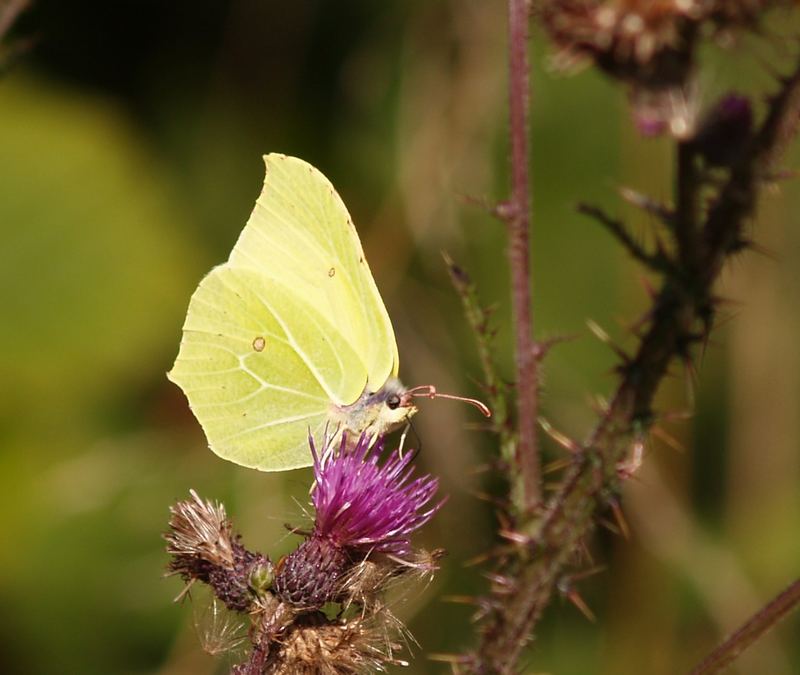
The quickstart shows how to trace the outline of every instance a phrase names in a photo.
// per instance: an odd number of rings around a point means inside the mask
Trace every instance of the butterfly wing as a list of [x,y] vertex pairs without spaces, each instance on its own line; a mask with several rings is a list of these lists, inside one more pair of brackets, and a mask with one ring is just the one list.
[[241,465],[268,471],[283,470],[311,465],[307,438],[309,431],[317,437],[326,424],[331,403],[343,404],[358,397],[366,383],[366,369],[360,357],[332,325],[300,296],[276,281],[249,270],[233,268],[226,264],[214,269],[203,279],[191,299],[179,353],[169,378],[183,389],[213,451],[220,456]]
[[367,368],[369,389],[373,392],[381,388],[389,377],[397,375],[398,365],[397,345],[390,320],[371,273],[350,215],[338,194],[324,175],[311,165],[299,159],[278,154],[265,155],[266,175],[263,190],[248,222],[231,253],[229,264],[235,268],[250,269],[279,281],[296,292],[334,325],[345,339],[362,358]]
[[331,405],[352,405],[365,389],[378,390],[397,370],[397,348],[391,324],[371,274],[347,209],[327,179],[313,167],[299,159],[274,154],[265,157],[267,171],[263,191],[226,264],[217,267],[203,279],[190,302],[178,359],[168,377],[183,389],[214,453],[241,465],[271,471],[311,465],[307,434],[318,436],[330,419]]

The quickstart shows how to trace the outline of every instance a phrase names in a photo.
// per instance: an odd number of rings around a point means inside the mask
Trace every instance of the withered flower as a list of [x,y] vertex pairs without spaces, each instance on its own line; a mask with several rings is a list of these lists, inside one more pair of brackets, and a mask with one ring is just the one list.
[[172,557],[169,567],[171,574],[178,574],[187,582],[199,581],[208,584],[228,608],[239,611],[249,610],[259,590],[272,584],[273,564],[262,554],[249,552],[241,543],[238,535],[234,535],[223,505],[202,500],[192,489],[191,499],[179,502],[170,508],[169,530],[165,535],[167,551]]
[[791,4],[786,0],[545,0],[538,5],[538,16],[558,51],[553,60],[556,69],[566,69],[581,63],[592,63],[605,73],[627,85],[636,127],[645,137],[667,133],[684,140],[694,135],[697,104],[693,76],[697,59],[696,48],[702,38],[712,35],[720,36],[742,29],[756,28],[765,11],[776,6]]

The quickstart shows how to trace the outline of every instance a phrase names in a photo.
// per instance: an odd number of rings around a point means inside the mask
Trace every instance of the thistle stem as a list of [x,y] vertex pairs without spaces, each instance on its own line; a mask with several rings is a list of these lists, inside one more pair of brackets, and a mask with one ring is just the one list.
[[501,214],[508,226],[509,246],[508,253],[511,272],[512,303],[514,311],[518,441],[514,466],[520,476],[514,496],[518,511],[528,513],[540,502],[540,465],[536,431],[536,421],[538,417],[538,361],[533,337],[531,299],[530,249],[529,232],[530,228],[529,141],[527,118],[529,99],[528,31],[528,4],[526,0],[508,0],[509,41],[509,118],[511,177],[511,195]]
[[698,665],[691,671],[690,675],[709,675],[720,671],[731,663],[748,647],[782,619],[800,603],[800,578],[791,584],[757,612],[713,651]]

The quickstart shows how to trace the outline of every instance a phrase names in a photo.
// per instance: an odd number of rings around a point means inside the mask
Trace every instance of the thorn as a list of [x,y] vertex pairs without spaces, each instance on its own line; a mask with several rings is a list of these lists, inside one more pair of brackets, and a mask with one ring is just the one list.
[[693,410],[677,410],[661,413],[659,416],[660,419],[668,422],[679,421],[685,421],[694,418],[695,414]]
[[453,604],[459,604],[473,606],[478,606],[482,600],[473,596],[461,595],[444,595],[441,599],[445,602]]
[[549,436],[560,445],[573,455],[581,453],[584,449],[577,442],[555,429],[552,425],[546,418],[539,416],[537,420],[540,426],[545,432]]
[[616,522],[623,536],[626,540],[630,540],[630,529],[624,516],[623,512],[619,503],[616,499],[612,499],[609,503]]
[[594,623],[596,622],[596,618],[594,614],[582,598],[579,592],[573,589],[566,594],[566,596],[572,603],[590,622]]
[[562,487],[562,483],[559,481],[557,482],[545,482],[543,485],[543,489],[548,492],[553,493],[558,491]]
[[596,575],[606,570],[606,567],[602,565],[597,565],[599,566],[594,566],[586,570],[571,575],[572,581],[581,581]]
[[532,543],[533,539],[529,536],[516,531],[501,529],[497,531],[499,536],[515,544],[527,547]]
[[664,273],[672,272],[672,265],[667,255],[662,255],[660,251],[655,254],[648,253],[631,235],[621,221],[613,218],[597,207],[586,204],[578,204],[578,212],[582,214],[593,218],[603,226],[628,252],[634,258],[652,270]]
[[598,395],[591,396],[589,400],[589,404],[596,416],[603,416],[607,414],[609,410],[608,400],[601,395],[597,394]]
[[651,429],[652,435],[658,438],[666,445],[676,451],[682,454],[685,453],[686,449],[684,445],[673,436],[661,427],[654,425]]
[[673,209],[640,192],[625,186],[618,187],[618,193],[623,200],[636,207],[659,218],[665,224],[670,225],[674,217],[674,213]]
[[563,458],[558,460],[553,461],[545,465],[543,470],[543,474],[547,475],[567,468],[573,464],[573,458]]
[[476,207],[489,214],[495,216],[497,216],[496,210],[497,206],[493,201],[485,197],[478,197],[464,193],[460,193],[456,192],[455,195],[461,202],[461,203],[469,206]]
[[558,336],[545,340],[535,341],[533,345],[533,356],[538,362],[542,361],[552,348],[565,342],[576,340],[580,336],[576,335],[568,335],[566,336]]
[[745,302],[739,299],[721,295],[714,294],[710,296],[710,303],[716,307],[732,305],[739,308],[745,306]]
[[742,246],[759,254],[777,263],[781,262],[781,258],[775,251],[755,242],[755,241],[747,239],[742,239]]
[[486,551],[479,554],[473,557],[468,559],[463,563],[465,567],[474,567],[478,565],[482,564],[491,559],[494,555],[490,552]]
[[578,590],[573,587],[573,577],[568,576],[560,578],[557,583],[557,587],[560,593],[570,601],[590,622],[596,622],[596,617],[582,598]]
[[611,533],[616,536],[624,536],[618,527],[612,522],[604,518],[598,517],[596,520],[598,525],[599,525]]
[[475,490],[471,490],[470,494],[474,499],[488,503],[497,506],[501,504],[500,500],[496,497],[488,493]]
[[495,469],[488,463],[486,464],[482,464],[471,467],[468,471],[468,475],[472,476],[483,475]]
[[197,579],[195,578],[191,578],[177,596],[173,600],[174,603],[178,603],[183,601],[186,597],[190,597],[191,593],[191,588]]
[[509,515],[504,511],[502,510],[497,513],[498,525],[503,529],[509,530],[513,529],[512,521]]
[[721,318],[717,318],[713,327],[715,331],[725,326],[735,319],[738,318],[742,311],[740,308],[736,310],[726,314]]
[[594,335],[614,351],[622,360],[626,364],[630,362],[630,356],[621,348],[616,345],[611,339],[607,332],[594,321],[591,319],[587,319],[586,322],[587,326]]

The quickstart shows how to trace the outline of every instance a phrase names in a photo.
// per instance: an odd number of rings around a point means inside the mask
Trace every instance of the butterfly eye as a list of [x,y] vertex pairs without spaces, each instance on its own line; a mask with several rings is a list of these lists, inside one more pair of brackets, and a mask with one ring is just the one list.
[[398,408],[401,402],[400,396],[396,394],[392,394],[386,398],[386,403],[387,407],[392,410]]

